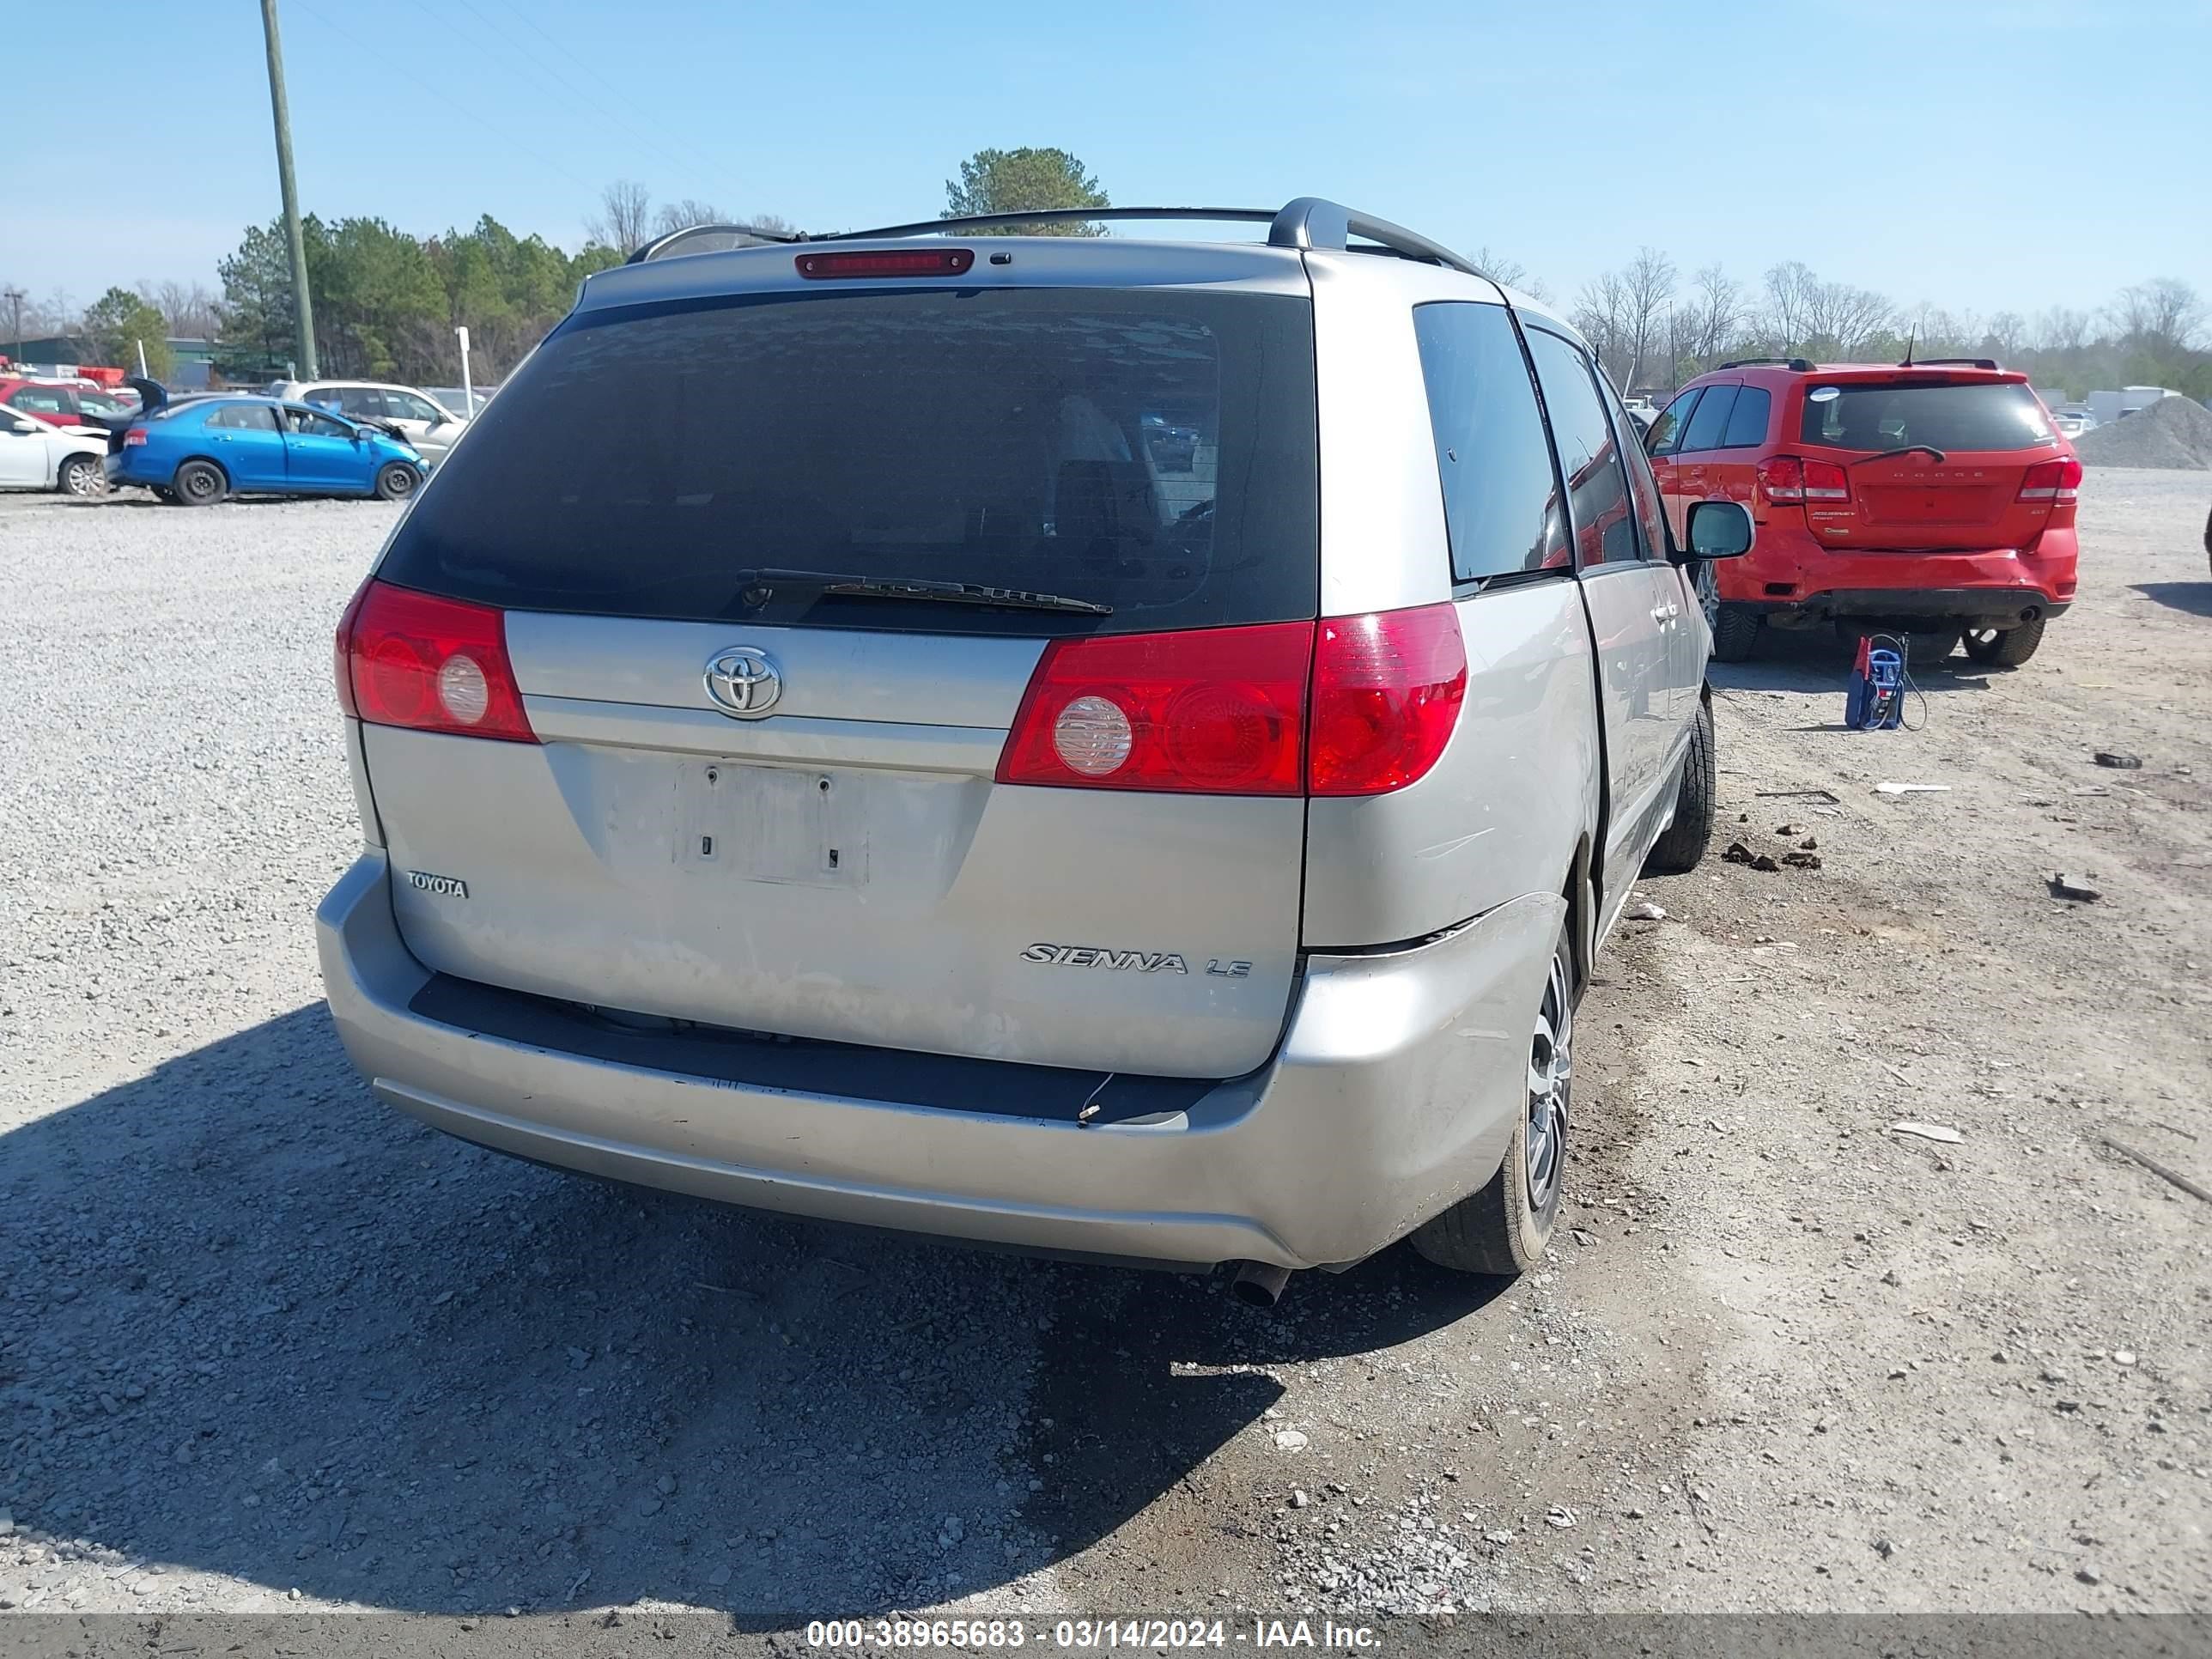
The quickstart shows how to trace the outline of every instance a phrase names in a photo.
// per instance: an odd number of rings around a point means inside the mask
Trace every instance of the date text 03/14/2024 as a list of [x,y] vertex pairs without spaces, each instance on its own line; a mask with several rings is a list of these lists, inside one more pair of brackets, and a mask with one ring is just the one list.
[[[1224,1648],[1232,1644],[1260,1649],[1320,1648],[1370,1652],[1382,1645],[1377,1633],[1369,1626],[1339,1626],[1329,1620],[1255,1619],[1236,1626],[1223,1620],[1127,1619],[1061,1619],[1036,1633],[1036,1644],[1062,1650],[1092,1650]],[[886,1620],[813,1621],[805,1627],[805,1638],[811,1647],[836,1649],[1009,1650],[1027,1647],[1032,1639],[1027,1621],[1018,1620]]]

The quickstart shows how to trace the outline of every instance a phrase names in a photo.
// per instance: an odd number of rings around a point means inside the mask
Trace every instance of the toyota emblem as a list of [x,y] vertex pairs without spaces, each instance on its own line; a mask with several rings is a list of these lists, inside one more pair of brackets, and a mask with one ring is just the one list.
[[719,652],[708,662],[703,678],[706,692],[717,707],[732,716],[748,717],[763,715],[778,702],[782,689],[780,671],[764,653],[753,647],[732,647]]

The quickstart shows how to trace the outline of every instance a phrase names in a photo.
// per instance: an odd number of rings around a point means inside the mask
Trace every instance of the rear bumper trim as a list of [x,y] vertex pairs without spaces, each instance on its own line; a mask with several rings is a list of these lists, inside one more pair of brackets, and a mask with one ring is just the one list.
[[2038,589],[2017,587],[1844,590],[1820,592],[1784,600],[1753,600],[1747,607],[1761,611],[1769,622],[1786,626],[1795,622],[1810,624],[1835,620],[1926,619],[1958,621],[1984,625],[2014,626],[2038,617],[2052,617],[2069,610],[2071,600],[2057,600]]
[[[386,1102],[457,1136],[538,1162],[758,1208],[1042,1251],[1187,1265],[1247,1258],[1291,1268],[1350,1264],[1386,1246],[1494,1175],[1524,1103],[1528,1034],[1565,907],[1558,895],[1531,895],[1501,906],[1434,944],[1391,957],[1310,958],[1283,1043],[1262,1072],[1206,1085],[1184,1107],[1107,1121],[947,1106],[832,1091],[822,1073],[812,1087],[688,1073],[588,1052],[569,1033],[495,1031],[428,1018],[415,1006],[436,977],[407,951],[393,920],[386,856],[369,851],[338,881],[317,913],[318,945],[331,1013],[347,1053]],[[450,993],[433,993],[427,1006],[456,1015]]]

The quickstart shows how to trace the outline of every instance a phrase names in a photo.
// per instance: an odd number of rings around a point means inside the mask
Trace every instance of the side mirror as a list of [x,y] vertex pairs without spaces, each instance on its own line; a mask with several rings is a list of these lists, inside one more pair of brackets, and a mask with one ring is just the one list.
[[1750,552],[1754,542],[1754,526],[1747,507],[1733,499],[1698,501],[1690,507],[1686,527],[1689,544],[1687,550],[1678,555],[1678,562],[1684,562],[1740,557]]

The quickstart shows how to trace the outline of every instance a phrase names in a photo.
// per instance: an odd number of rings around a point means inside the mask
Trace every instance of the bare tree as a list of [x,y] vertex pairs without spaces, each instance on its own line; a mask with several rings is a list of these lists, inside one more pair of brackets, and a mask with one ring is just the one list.
[[650,194],[645,186],[634,181],[623,180],[609,185],[602,193],[599,213],[586,221],[586,232],[592,241],[626,252],[650,240],[653,223]]
[[2078,350],[2087,340],[2092,320],[2087,311],[2057,306],[2039,314],[2034,326],[2034,343],[2041,349],[2067,351]]
[[1522,262],[1485,245],[1475,251],[1469,260],[1480,273],[1503,286],[1516,289],[1548,302],[1552,296],[1547,284],[1530,273]]
[[1633,303],[1626,281],[1620,272],[1607,272],[1586,283],[1577,295],[1570,319],[1589,343],[1601,368],[1617,386],[1622,384],[1634,351],[1631,340]]
[[1742,286],[1727,275],[1717,264],[1701,268],[1694,276],[1692,295],[1682,312],[1680,339],[1684,349],[1705,367],[1711,367],[1736,341],[1747,317]]
[[1990,356],[2008,362],[2019,356],[2028,337],[2028,323],[2023,316],[2015,312],[2002,311],[1990,317],[1983,335],[1981,344]]
[[188,284],[172,280],[156,283],[140,282],[137,291],[162,315],[167,330],[173,337],[207,339],[216,338],[220,330],[220,319],[216,299],[203,283],[196,282]]
[[1668,311],[1678,281],[1678,270],[1669,255],[1647,246],[1640,249],[1620,278],[1626,304],[1629,354],[1626,379],[1620,382],[1623,391],[1632,389],[1642,381],[1644,364],[1658,345],[1662,332],[1662,316]]
[[2110,306],[2111,317],[2123,341],[2164,352],[2187,348],[2206,319],[2206,305],[2189,283],[2177,278],[2158,277],[2125,289]]
[[693,198],[688,198],[662,205],[656,216],[654,228],[655,233],[664,235],[696,226],[738,222],[734,216],[711,203]]

